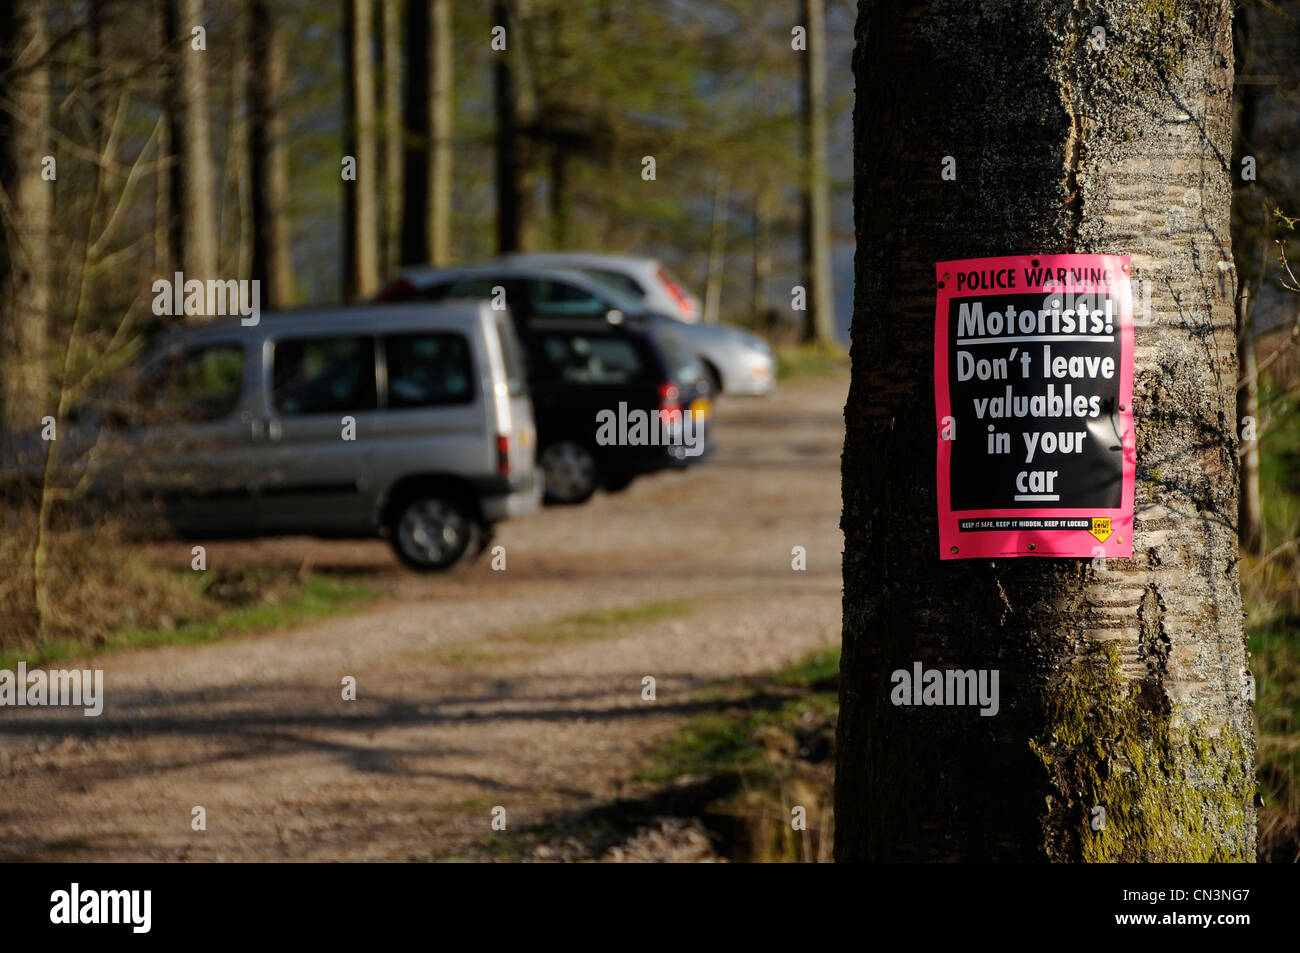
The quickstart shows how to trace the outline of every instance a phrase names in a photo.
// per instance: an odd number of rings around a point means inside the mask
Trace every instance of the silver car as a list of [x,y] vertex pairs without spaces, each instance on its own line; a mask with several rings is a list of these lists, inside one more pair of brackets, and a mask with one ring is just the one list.
[[686,324],[655,306],[654,301],[613,280],[602,270],[546,263],[564,258],[614,260],[622,256],[568,256],[557,254],[519,255],[500,262],[444,269],[414,267],[405,269],[380,293],[381,301],[440,300],[445,297],[479,296],[491,298],[499,287],[517,320],[525,323],[552,317],[583,317],[604,318],[610,310],[651,314],[672,328],[701,362],[709,376],[715,393],[758,395],[769,393],[774,386],[775,361],[770,347],[762,337],[730,324]]
[[627,294],[643,301],[648,309],[688,324],[699,323],[703,318],[701,301],[670,274],[658,259],[631,255],[572,252],[542,252],[538,253],[520,253],[502,256],[499,260],[506,263],[577,270],[599,279]]
[[101,492],[160,498],[168,521],[182,536],[300,534],[336,537],[386,536],[403,562],[417,569],[445,569],[484,546],[494,523],[536,510],[543,489],[535,466],[536,432],[523,366],[510,317],[483,302],[461,301],[438,305],[347,307],[264,315],[255,327],[226,319],[178,331],[151,352],[125,382],[119,398],[72,421],[62,451],[73,466],[96,460],[94,479]]

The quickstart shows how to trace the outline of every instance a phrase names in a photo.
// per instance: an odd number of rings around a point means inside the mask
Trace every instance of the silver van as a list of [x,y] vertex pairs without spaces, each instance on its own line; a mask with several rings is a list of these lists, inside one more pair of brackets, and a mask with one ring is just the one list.
[[444,569],[484,547],[496,522],[536,510],[543,489],[535,464],[536,432],[522,359],[510,316],[481,301],[454,301],[433,305],[368,305],[264,314],[257,325],[246,327],[236,318],[178,330],[153,350],[128,380],[130,412],[106,421],[118,489],[135,495],[144,492],[162,499],[168,522],[184,536],[299,534],[334,537],[386,536],[403,562],[422,571]]

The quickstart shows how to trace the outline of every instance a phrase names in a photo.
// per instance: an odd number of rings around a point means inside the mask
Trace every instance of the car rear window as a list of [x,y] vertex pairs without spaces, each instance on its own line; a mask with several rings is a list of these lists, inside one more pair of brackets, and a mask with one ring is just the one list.
[[621,292],[632,296],[637,299],[642,299],[646,296],[643,287],[633,278],[623,273],[602,269],[582,269],[583,273],[596,280]]
[[395,409],[413,408],[472,403],[475,398],[474,378],[468,340],[461,334],[446,332],[390,335],[384,337],[384,350],[387,373],[387,407]]
[[275,343],[273,370],[273,403],[278,412],[294,415],[344,412],[374,409],[377,405],[373,340],[369,337],[333,337],[286,339]]
[[629,383],[645,378],[644,363],[635,345],[627,338],[593,335],[543,335],[540,340],[541,348],[559,378],[570,383],[589,385],[612,385]]

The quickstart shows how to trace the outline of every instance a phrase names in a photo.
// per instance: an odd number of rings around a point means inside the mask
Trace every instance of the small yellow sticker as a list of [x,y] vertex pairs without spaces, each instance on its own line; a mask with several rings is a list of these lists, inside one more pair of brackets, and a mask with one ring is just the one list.
[[1103,542],[1110,537],[1112,533],[1111,518],[1092,518],[1090,532],[1094,537]]

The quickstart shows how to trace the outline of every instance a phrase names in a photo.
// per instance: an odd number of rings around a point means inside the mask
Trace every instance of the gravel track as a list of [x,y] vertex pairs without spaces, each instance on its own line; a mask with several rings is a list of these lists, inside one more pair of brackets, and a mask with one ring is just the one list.
[[[105,670],[106,711],[96,719],[71,709],[0,709],[0,860],[133,861],[408,860],[455,857],[488,838],[623,794],[653,744],[701,709],[700,690],[767,671],[837,642],[840,619],[839,463],[846,375],[785,385],[769,398],[720,402],[717,456],[691,472],[658,474],[578,508],[556,508],[501,526],[495,542],[507,547],[507,571],[493,573],[486,558],[445,576],[425,577],[400,570],[383,542],[336,542],[299,538],[208,544],[209,566],[247,562],[361,570],[374,575],[392,595],[360,612],[292,629],[209,644],[123,651],[87,662]],[[669,600],[682,602],[670,616],[633,622],[586,641],[563,640],[546,623],[592,609],[634,608]],[[152,546],[151,556],[188,562],[188,544]],[[506,809],[507,831],[492,832],[490,816],[497,805]],[[791,548],[807,550],[807,572],[791,571]],[[341,678],[357,679],[357,701],[341,700]],[[642,701],[642,678],[655,677],[657,700]],[[190,829],[194,806],[206,809],[207,830]]]

